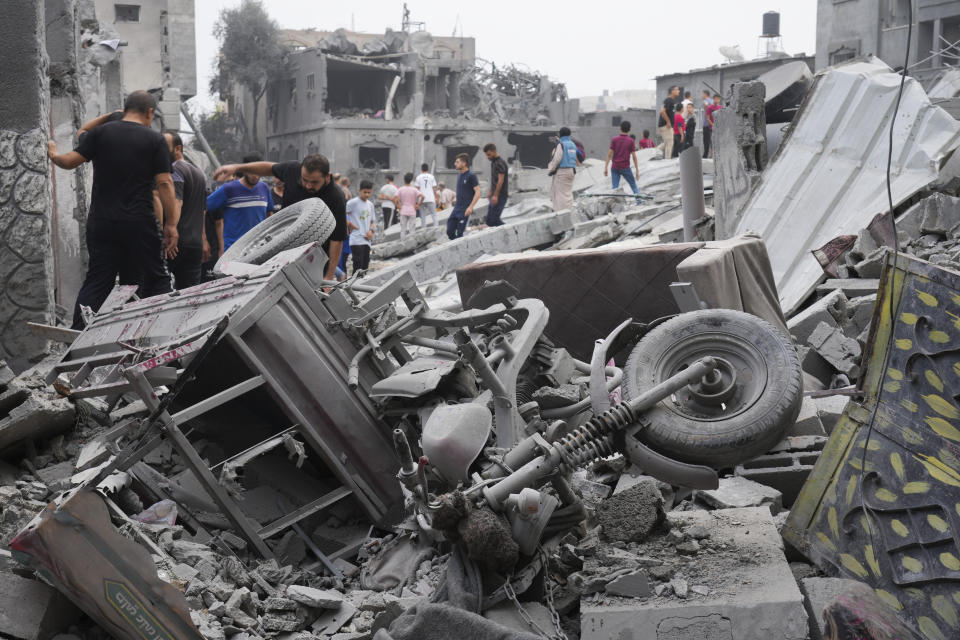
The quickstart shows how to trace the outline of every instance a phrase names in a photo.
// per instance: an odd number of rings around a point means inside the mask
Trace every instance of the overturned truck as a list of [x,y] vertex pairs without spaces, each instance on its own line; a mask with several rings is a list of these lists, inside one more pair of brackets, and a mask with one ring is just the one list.
[[[163,296],[136,301],[130,288],[118,287],[49,373],[48,381],[67,397],[95,399],[108,411],[142,402],[141,411],[108,427],[85,460],[77,488],[54,501],[10,544],[18,560],[33,567],[117,637],[141,637],[145,624],[153,629],[147,637],[191,637],[195,632],[181,594],[151,573],[145,551],[121,553],[106,516],[128,518],[110,497],[112,488],[129,485],[147,501],[176,500],[185,529],[208,540],[227,530],[243,538],[252,552],[271,559],[280,536],[299,536],[316,559],[310,569],[342,579],[339,559],[353,557],[371,535],[366,528],[321,548],[304,530],[334,509],[354,508],[374,527],[398,534],[362,571],[364,587],[382,590],[402,585],[426,545],[453,545],[483,570],[483,608],[530,588],[537,577],[544,581],[542,549],[582,521],[585,507],[567,479],[574,469],[619,453],[649,474],[679,487],[714,488],[718,471],[768,450],[796,418],[802,393],[801,369],[789,337],[758,317],[732,310],[700,310],[639,324],[626,319],[609,335],[597,340],[590,363],[579,360],[543,333],[550,313],[540,299],[520,298],[507,282],[488,283],[460,313],[431,309],[410,275],[404,272],[376,287],[355,278],[339,284],[322,280],[326,254],[314,243],[281,252],[259,265],[233,265],[225,278]],[[74,552],[78,543],[86,550],[81,563]]]

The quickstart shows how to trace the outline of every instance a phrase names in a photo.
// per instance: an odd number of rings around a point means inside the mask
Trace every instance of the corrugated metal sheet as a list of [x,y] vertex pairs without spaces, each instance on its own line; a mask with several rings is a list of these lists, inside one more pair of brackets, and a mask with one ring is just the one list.
[[943,74],[931,88],[927,95],[933,100],[942,99],[948,99],[960,95],[960,69],[950,69]]
[[[821,72],[796,118],[795,123],[745,207],[736,234],[755,231],[765,238],[783,309],[788,315],[810,294],[823,275],[820,267],[810,252],[839,235],[856,233],[887,208],[885,181],[889,122],[893,115],[900,77],[877,58],[852,62]],[[940,161],[960,143],[960,124],[939,107],[933,106],[918,81],[907,78],[894,132],[892,187],[894,203],[900,203],[936,178]]]

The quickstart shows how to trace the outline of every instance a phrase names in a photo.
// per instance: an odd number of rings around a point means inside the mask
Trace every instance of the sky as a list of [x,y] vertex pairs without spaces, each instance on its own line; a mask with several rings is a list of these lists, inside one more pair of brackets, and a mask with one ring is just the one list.
[[[566,84],[570,98],[602,94],[604,89],[655,89],[654,76],[722,63],[719,47],[739,44],[746,59],[756,57],[763,12],[780,11],[783,49],[790,54],[815,52],[816,0],[798,0],[782,5],[754,0],[689,0],[665,3],[646,0],[627,2],[563,2],[550,3],[498,0],[464,3],[447,0],[409,0],[411,20],[425,22],[425,29],[439,36],[461,35],[475,38],[477,56],[497,63],[523,65]],[[263,5],[282,28],[333,30],[341,27],[366,33],[381,33],[387,28],[401,29],[403,3],[384,0],[356,0],[338,3],[314,0],[267,0]],[[218,45],[211,31],[221,9],[239,6],[240,0],[196,0],[196,23],[199,93],[206,93]],[[668,7],[669,15],[655,14],[653,10]],[[672,27],[665,34],[663,25]]]

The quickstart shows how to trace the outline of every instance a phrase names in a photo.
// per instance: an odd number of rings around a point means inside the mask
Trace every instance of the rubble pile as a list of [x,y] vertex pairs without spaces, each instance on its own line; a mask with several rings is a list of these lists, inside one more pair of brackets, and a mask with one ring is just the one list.
[[[697,238],[683,239],[678,162],[644,157],[640,198],[606,191],[596,160],[577,173],[575,211],[545,212],[545,172],[523,172],[503,227],[474,229],[454,243],[428,227],[402,240],[386,229],[371,273],[334,284],[321,279],[325,257],[317,243],[284,249],[261,264],[227,263],[222,279],[145,301],[120,286],[83,332],[59,336],[67,345],[32,370],[18,374],[0,365],[0,504],[0,602],[11,593],[44,604],[0,619],[2,637],[259,639],[430,640],[460,635],[479,638],[818,638],[825,625],[907,625],[902,637],[949,638],[959,624],[947,589],[956,576],[954,521],[960,412],[948,380],[960,367],[953,346],[960,292],[960,198],[925,183],[905,199],[897,218],[899,279],[891,277],[891,244],[881,217],[865,230],[833,238],[817,255],[823,271],[802,304],[785,304],[777,292],[775,263],[758,234],[712,242],[713,210],[697,222]],[[536,79],[497,69],[496,89],[522,98]],[[895,294],[903,300],[902,314],[885,316],[882,301]],[[351,46],[335,33],[328,50]],[[760,189],[782,158],[760,173]]]

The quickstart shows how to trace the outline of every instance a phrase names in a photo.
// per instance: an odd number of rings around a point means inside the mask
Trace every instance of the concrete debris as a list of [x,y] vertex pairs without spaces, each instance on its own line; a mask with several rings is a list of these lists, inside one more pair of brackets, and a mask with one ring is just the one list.
[[719,487],[713,490],[699,491],[695,494],[697,501],[715,509],[728,509],[765,506],[773,516],[780,512],[783,507],[782,496],[781,492],[769,487],[740,476],[721,478]]

